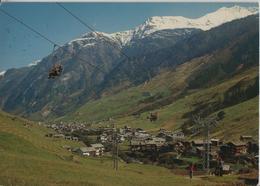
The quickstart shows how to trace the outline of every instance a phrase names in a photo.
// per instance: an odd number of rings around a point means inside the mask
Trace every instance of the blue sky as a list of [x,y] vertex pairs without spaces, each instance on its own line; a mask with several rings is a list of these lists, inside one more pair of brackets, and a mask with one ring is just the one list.
[[[197,18],[224,6],[229,7],[236,5],[248,7],[249,6],[257,6],[257,3],[63,3],[64,6],[72,11],[90,25],[92,25],[99,31],[111,33],[111,32],[127,30],[133,28],[142,23],[148,18],[152,16],[182,16],[192,18]],[[48,37],[61,45],[89,31],[89,30],[82,25],[62,9],[54,3],[4,3],[0,8],[4,9],[25,22]],[[15,67],[16,68],[28,65],[31,62],[42,58],[50,53],[51,53],[53,46],[20,24],[0,12],[0,71]]]

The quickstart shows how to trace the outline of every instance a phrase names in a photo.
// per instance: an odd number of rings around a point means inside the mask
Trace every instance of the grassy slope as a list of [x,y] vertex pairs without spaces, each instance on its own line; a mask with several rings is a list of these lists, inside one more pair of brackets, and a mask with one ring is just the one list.
[[[254,68],[236,76],[229,80],[215,86],[199,91],[192,92],[169,105],[157,110],[159,113],[159,119],[156,123],[151,123],[145,117],[150,113],[143,113],[140,118],[135,118],[131,116],[120,118],[118,121],[119,125],[125,125],[123,124],[131,125],[136,127],[140,126],[147,129],[156,130],[162,127],[171,130],[178,129],[184,121],[183,117],[182,119],[183,114],[193,109],[193,105],[198,102],[202,103],[206,103],[213,102],[220,99],[224,99],[222,93],[226,91],[230,87],[234,85],[242,79],[246,77],[252,79],[257,76],[258,72],[257,68]],[[255,139],[258,139],[258,102],[259,98],[257,97],[233,106],[223,109],[226,114],[224,119],[220,122],[218,127],[213,130],[212,136],[221,138],[225,136],[225,135],[229,137],[228,140],[236,140],[241,134],[248,135],[253,135]]]
[[[161,167],[147,165],[127,164],[120,162],[118,172],[112,170],[112,162],[109,157],[95,158],[83,158],[74,155],[73,158],[70,153],[60,147],[65,144],[74,146],[79,145],[77,142],[71,142],[59,139],[54,140],[43,136],[49,130],[31,123],[29,128],[23,125],[28,122],[0,112],[0,185],[85,185],[127,185],[183,185],[190,184],[190,180],[186,177],[174,175],[171,171]],[[231,176],[227,176],[216,181],[202,181],[199,177],[193,180],[191,185],[196,185],[207,182],[209,186],[221,182],[233,182],[236,178]]]
[[226,115],[224,119],[214,131],[213,130],[212,136],[215,136],[223,138],[226,140],[238,140],[241,134],[242,135],[253,135],[257,142],[259,137],[258,131],[259,125],[259,110],[258,106],[259,100],[259,96],[257,96],[257,97],[241,103],[234,106],[223,109],[226,114]]
[[[194,104],[198,103],[205,104],[223,100],[223,93],[240,81],[245,78],[251,80],[258,76],[258,67],[253,67],[217,84],[213,84],[209,87],[196,90],[191,90],[185,93],[185,96],[180,97],[168,105],[159,107],[154,110],[159,112],[159,120],[153,123],[146,119],[150,111],[143,112],[138,119],[130,114],[133,110],[137,110],[150,103],[140,103],[140,101],[147,99],[141,94],[144,92],[149,92],[153,95],[160,93],[166,97],[170,94],[174,95],[180,93],[187,85],[187,80],[190,74],[200,67],[205,62],[211,57],[209,56],[201,58],[195,59],[178,67],[174,72],[164,72],[154,78],[148,83],[135,87],[129,89],[113,95],[104,97],[101,99],[88,103],[75,112],[81,114],[72,114],[63,119],[91,121],[95,120],[99,121],[111,117],[116,117],[118,126],[129,125],[133,127],[140,127],[149,130],[156,130],[162,127],[172,130],[177,129],[183,124],[184,120],[182,115],[194,109]],[[221,137],[230,136],[228,132],[223,132],[228,130],[234,132],[231,136],[230,140],[237,139],[238,136],[243,134],[252,135],[257,139],[258,135],[256,131],[258,131],[258,97],[239,104],[234,106],[225,108],[226,115],[225,119],[220,122],[220,126],[214,130],[212,135],[216,137]],[[107,124],[104,120],[101,125]],[[237,127],[233,130],[228,129],[233,129],[235,125]]]
[[140,104],[140,101],[144,100],[148,97],[144,97],[143,93],[148,92],[152,95],[151,96],[161,95],[165,97],[171,94],[178,94],[186,85],[186,79],[190,73],[191,73],[200,66],[199,65],[205,61],[207,57],[204,57],[204,59],[195,59],[190,62],[180,66],[173,72],[163,72],[159,75],[155,77],[148,82],[136,87],[130,88],[126,90],[113,95],[103,97],[102,99],[91,101],[87,103],[77,110],[74,114],[70,114],[60,119],[67,120],[84,120],[91,121],[107,119],[107,118],[125,115],[146,105],[145,103]]

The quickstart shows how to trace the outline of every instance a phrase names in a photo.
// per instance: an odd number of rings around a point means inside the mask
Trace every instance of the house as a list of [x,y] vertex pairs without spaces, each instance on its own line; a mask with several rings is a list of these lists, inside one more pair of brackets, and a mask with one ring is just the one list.
[[[200,140],[194,140],[191,142],[191,146],[196,149],[196,148],[200,147],[200,149],[205,148],[207,149],[208,148],[207,143],[206,141],[202,140],[198,139]],[[211,143],[209,140],[209,150],[211,153]],[[199,149],[197,149],[196,152],[197,156],[198,154],[197,153]]]
[[129,140],[130,139],[132,138],[133,134],[132,132],[125,132],[124,137],[124,138]]
[[223,174],[230,174],[231,172],[230,165],[224,164],[223,167]]
[[182,145],[186,148],[184,149],[191,148],[192,145],[191,142],[187,141],[181,141],[179,142],[183,144]]
[[197,147],[203,146],[204,145],[204,141],[202,140],[194,140],[191,142],[192,146]]
[[53,137],[54,134],[52,133],[47,133],[49,134],[45,134],[45,137]]
[[167,131],[164,129],[160,129],[159,133],[156,136],[156,137],[163,138],[168,142],[181,140],[184,139],[184,133],[180,132],[181,131],[172,133],[171,131]]
[[257,142],[248,142],[247,145],[247,152],[251,154],[258,154],[259,150],[259,146],[258,146]]
[[154,137],[145,141],[145,147],[148,148],[152,149],[156,149],[160,148],[165,145],[166,140],[164,138]]
[[165,138],[166,138],[167,134],[163,132],[159,132],[156,136],[156,137]]
[[78,153],[83,156],[96,156],[96,149],[93,147],[81,147],[77,149],[77,153]]
[[234,158],[232,156],[231,150],[231,147],[229,145],[225,144],[224,144],[220,146],[220,157],[224,159]]
[[166,129],[162,128],[161,129],[160,127],[159,132],[165,133],[166,131]]
[[65,139],[68,140],[72,140],[72,137],[70,136],[65,136]]
[[213,138],[209,141],[211,141],[212,146],[217,147],[223,144],[222,140],[221,142],[220,139]]
[[180,140],[185,138],[185,136],[183,132],[181,131],[177,131],[175,132],[170,136],[172,136],[174,140]]
[[131,132],[132,131],[131,127],[127,126],[124,127],[124,128],[126,132]]
[[[196,154],[197,156],[202,158],[205,154],[205,152],[204,147],[196,147]],[[217,160],[218,156],[218,151],[214,150],[215,151],[210,150],[209,152],[209,156],[211,160]],[[207,155],[207,152],[206,153]]]
[[136,127],[135,132],[146,132],[141,128],[137,128]]
[[244,142],[248,142],[253,140],[253,137],[248,135],[241,135],[240,138],[240,140]]
[[73,138],[72,136],[72,140],[75,141],[79,141],[79,138],[74,136]]
[[211,151],[210,154],[210,159],[213,160],[217,160],[219,157],[219,152],[214,150],[215,151]]
[[163,145],[166,141],[164,138],[154,137],[153,136],[152,141],[159,145]]
[[174,150],[179,153],[183,153],[185,149],[185,145],[184,147],[183,143],[179,142],[175,143],[173,145]]
[[56,138],[65,138],[65,135],[63,134],[54,134],[53,137]]
[[141,139],[132,139],[130,142],[130,147],[131,151],[136,151],[144,149],[143,148],[144,145],[145,147],[145,140]]
[[231,149],[229,150],[231,150],[231,154],[235,155],[236,157],[236,155],[245,154],[247,153],[247,147],[246,143],[240,142],[230,142],[226,145],[229,145]]
[[67,149],[65,150],[71,151],[72,150],[71,146],[67,145],[63,145],[62,148]]
[[151,136],[147,133],[139,132],[135,132],[134,134],[135,138],[142,139],[146,139]]
[[119,141],[120,142],[124,142],[125,140],[125,139],[124,135],[118,135]]
[[[197,147],[203,147],[205,142],[206,144],[204,145],[207,145],[207,141],[202,140],[198,139],[200,140],[194,140],[191,142],[192,146]],[[210,147],[212,143],[210,140],[209,143]]]
[[259,155],[255,155],[257,156],[254,156],[256,164],[258,165],[259,163]]
[[247,146],[246,143],[240,142],[230,142],[226,144],[225,144],[220,147],[220,153],[223,158],[232,159],[235,157],[233,156],[237,156],[241,155],[246,154],[247,150]]
[[157,142],[159,143],[163,143],[161,144],[165,143],[165,139],[156,137],[153,137],[152,139]]
[[102,134],[100,137],[100,141],[103,143],[107,142],[108,138],[106,134]]
[[177,140],[171,135],[167,135],[167,133],[164,137],[160,136],[156,136],[158,137],[165,138],[165,139],[167,142],[171,142]]
[[204,147],[196,147],[196,152],[197,156],[202,157],[203,157],[205,149],[204,151]]
[[100,144],[91,144],[91,147],[95,149],[96,151],[96,155],[99,156],[103,155],[104,149],[105,149],[103,145],[99,143]]
[[154,138],[141,139],[137,138],[138,139],[133,139],[130,141],[130,145],[131,151],[135,151],[139,150],[141,151],[146,150],[144,151],[149,150],[157,150],[157,149],[162,147],[165,143],[165,139],[156,137],[152,137]]
[[120,128],[119,130],[119,134],[124,134],[125,133],[125,129],[124,128]]

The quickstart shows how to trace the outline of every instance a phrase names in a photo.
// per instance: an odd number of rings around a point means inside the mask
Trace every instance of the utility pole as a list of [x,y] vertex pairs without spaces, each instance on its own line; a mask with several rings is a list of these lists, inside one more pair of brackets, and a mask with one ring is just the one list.
[[204,140],[203,145],[204,149],[203,156],[203,169],[207,171],[207,174],[209,174],[210,164],[210,155],[209,157],[210,151],[210,133],[209,129],[210,129],[209,125],[210,123],[204,119],[203,119],[202,123],[204,134]]
[[210,151],[210,146],[209,131],[209,123],[206,123],[207,137],[207,173],[209,174],[210,163],[210,159],[209,155]]
[[118,140],[117,129],[115,124],[113,121],[112,128],[112,150],[113,166],[114,170],[118,170]]
[[118,160],[119,160],[118,156],[119,150],[118,145],[118,141],[117,128],[116,129],[116,170],[118,170]]
[[203,132],[203,170],[207,169],[206,168],[206,132],[207,132],[204,127]]
[[203,170],[206,170],[207,172],[207,174],[209,174],[210,164],[210,130],[211,126],[216,124],[216,122],[215,118],[207,118],[209,119],[203,118],[202,120],[201,116],[195,116],[197,117],[193,117],[194,122],[199,125],[200,128],[202,128],[204,138],[203,139],[203,149],[204,147],[203,156]]

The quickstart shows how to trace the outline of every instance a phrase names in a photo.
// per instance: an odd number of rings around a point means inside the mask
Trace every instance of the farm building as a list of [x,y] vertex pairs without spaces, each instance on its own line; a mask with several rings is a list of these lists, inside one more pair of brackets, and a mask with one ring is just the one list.
[[240,140],[244,142],[248,142],[253,140],[253,137],[248,135],[241,135],[240,138]]
[[213,138],[210,140],[213,147],[214,145],[216,147],[221,145],[224,143],[219,139]]
[[101,144],[91,144],[91,147],[95,149],[96,151],[96,156],[104,155],[103,154],[104,150],[104,146]]
[[96,156],[96,149],[93,147],[81,147],[77,149],[77,153],[78,153],[83,156]]

